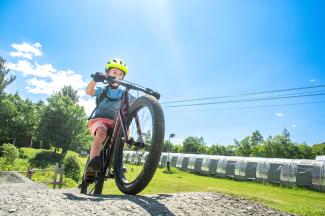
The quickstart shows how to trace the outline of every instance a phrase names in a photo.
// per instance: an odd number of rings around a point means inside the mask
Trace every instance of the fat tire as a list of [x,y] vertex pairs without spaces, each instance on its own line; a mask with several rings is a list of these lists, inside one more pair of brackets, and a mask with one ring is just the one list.
[[123,155],[123,145],[121,145],[121,138],[123,133],[120,127],[117,135],[114,150],[115,155],[114,160],[114,176],[116,184],[119,189],[122,193],[133,195],[140,192],[148,185],[152,178],[159,164],[164,139],[165,127],[164,117],[162,109],[157,99],[149,95],[145,95],[138,98],[131,104],[126,120],[126,124],[128,127],[131,122],[132,118],[142,107],[146,107],[150,110],[152,121],[153,132],[152,133],[152,141],[151,148],[148,155],[142,171],[136,179],[130,183],[127,183],[123,181],[124,172],[122,167]]

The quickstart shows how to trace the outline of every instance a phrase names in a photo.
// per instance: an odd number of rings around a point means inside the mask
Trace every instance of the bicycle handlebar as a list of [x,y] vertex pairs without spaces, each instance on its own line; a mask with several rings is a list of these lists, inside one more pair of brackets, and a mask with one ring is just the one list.
[[[160,98],[160,93],[157,92],[149,88],[145,88],[135,84],[122,80],[118,80],[116,77],[112,76],[106,76],[105,82],[102,82],[106,84],[114,83],[118,83],[118,84],[123,86],[129,89],[138,90],[150,95],[151,95],[157,99],[158,101]],[[94,74],[91,74],[92,79],[94,76]]]

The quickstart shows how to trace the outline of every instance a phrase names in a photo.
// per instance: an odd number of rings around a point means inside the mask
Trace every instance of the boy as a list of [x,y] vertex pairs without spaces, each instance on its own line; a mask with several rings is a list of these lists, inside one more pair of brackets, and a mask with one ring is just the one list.
[[[87,167],[86,176],[93,176],[100,166],[101,161],[99,157],[102,145],[102,144],[106,138],[108,129],[113,127],[113,122],[116,114],[120,106],[121,98],[124,90],[119,89],[117,82],[108,86],[107,93],[102,101],[101,100],[95,111],[94,117],[89,120],[88,125],[91,133],[94,137],[93,143],[90,152],[89,161]],[[105,75],[101,73],[96,73],[93,78],[93,80],[89,82],[86,88],[86,94],[93,96],[99,97],[103,91],[105,87],[99,87],[95,88],[97,82],[103,82],[107,75],[114,76],[121,81],[128,72],[128,69],[125,62],[120,59],[110,59],[105,66]]]

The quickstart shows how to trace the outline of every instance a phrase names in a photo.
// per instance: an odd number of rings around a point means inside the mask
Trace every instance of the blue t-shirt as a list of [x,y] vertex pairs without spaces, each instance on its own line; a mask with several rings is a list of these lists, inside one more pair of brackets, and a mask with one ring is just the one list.
[[[113,89],[109,87],[107,93],[107,97],[104,97],[104,98],[100,103],[95,113],[94,117],[103,117],[111,119],[114,119],[118,110],[120,107],[121,99],[124,91],[123,90],[119,88]],[[96,92],[94,96],[99,97],[104,89],[106,87],[97,87],[96,90]]]

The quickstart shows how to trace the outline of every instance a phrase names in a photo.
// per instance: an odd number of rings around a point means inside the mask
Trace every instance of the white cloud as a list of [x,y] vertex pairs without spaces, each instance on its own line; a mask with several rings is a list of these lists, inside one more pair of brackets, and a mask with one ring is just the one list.
[[[82,75],[72,70],[67,69],[65,70],[59,70],[55,68],[52,64],[39,64],[34,61],[28,60],[24,60],[18,59],[17,63],[8,62],[7,67],[13,71],[17,72],[21,74],[26,78],[25,82],[26,84],[25,88],[29,93],[36,94],[41,94],[50,95],[61,90],[65,86],[71,85],[73,89],[78,90],[79,100],[79,104],[85,108],[87,115],[90,115],[95,106],[95,99],[85,99],[85,88],[87,84],[83,79]],[[20,57],[30,59],[34,57],[41,56],[42,54],[39,49],[41,48],[41,43],[36,43],[32,45],[25,43],[19,44],[14,44],[11,46],[18,50],[17,52],[11,52],[11,55],[15,57]]]
[[[76,90],[80,90],[79,93],[84,91],[80,91],[86,86],[86,82],[82,80],[82,75],[79,74],[71,70],[61,70],[59,71],[52,66],[54,65],[49,64],[45,64],[41,65],[37,63],[32,63],[28,61],[24,60],[19,60],[17,64],[8,62],[8,68],[14,71],[22,73],[25,76],[33,76],[25,81],[27,85],[26,88],[28,92],[35,94],[45,94],[50,95],[53,93],[58,91],[65,86],[70,85]],[[83,96],[83,94],[79,96]]]
[[20,72],[25,76],[30,75],[38,77],[49,77],[51,74],[56,72],[56,69],[50,64],[38,65],[40,64],[35,63],[34,65],[29,62],[30,61],[23,60],[19,60],[18,63],[13,63],[9,62],[7,66],[8,68],[14,71]]
[[14,57],[18,57],[30,59],[33,59],[33,57],[37,57],[42,55],[41,48],[42,47],[40,43],[38,42],[31,44],[24,42],[20,44],[14,44],[10,45],[17,51],[10,52],[10,56]]
[[298,125],[295,124],[290,125],[294,128]]
[[278,117],[283,117],[285,115],[283,113],[279,112],[278,112],[274,114]]
[[[50,95],[54,93],[59,91],[65,86],[71,85],[73,89],[75,89],[79,92],[83,92],[85,87],[87,83],[82,80],[82,76],[70,70],[66,70],[68,71],[60,71],[48,74],[49,81],[42,79],[37,78],[33,78],[26,80],[26,84],[27,84],[26,88],[28,92],[35,94],[45,94]],[[83,94],[84,95],[79,95],[81,96],[85,95]]]
[[308,81],[313,82],[317,81],[315,80],[317,79],[311,79]]

